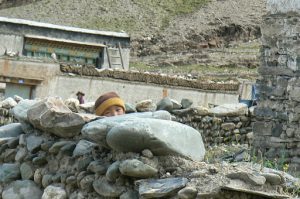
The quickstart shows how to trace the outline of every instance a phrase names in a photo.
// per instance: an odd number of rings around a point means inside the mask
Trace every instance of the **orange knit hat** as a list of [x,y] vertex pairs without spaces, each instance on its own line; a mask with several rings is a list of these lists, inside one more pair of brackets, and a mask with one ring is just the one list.
[[118,106],[122,107],[125,112],[125,104],[123,100],[114,92],[109,92],[102,95],[96,100],[95,105],[95,109],[96,115],[101,116],[102,116],[106,109],[112,106]]

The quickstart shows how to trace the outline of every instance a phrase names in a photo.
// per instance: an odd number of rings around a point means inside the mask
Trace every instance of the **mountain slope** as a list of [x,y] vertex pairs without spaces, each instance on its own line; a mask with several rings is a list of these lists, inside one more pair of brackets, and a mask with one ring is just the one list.
[[253,67],[257,66],[258,62],[257,56],[259,51],[260,23],[265,11],[265,0],[163,0],[111,0],[107,1],[101,0],[39,0],[32,3],[1,9],[0,16],[29,19],[43,22],[94,29],[118,31],[126,31],[131,35],[132,43],[132,62],[141,62],[148,65],[169,66],[180,66],[193,64],[198,65],[230,66]]

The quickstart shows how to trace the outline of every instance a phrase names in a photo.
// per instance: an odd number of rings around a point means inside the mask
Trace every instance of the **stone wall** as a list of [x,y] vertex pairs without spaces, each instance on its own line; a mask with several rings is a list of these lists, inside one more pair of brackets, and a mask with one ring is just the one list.
[[[241,199],[274,198],[286,198],[290,197],[282,190],[292,188],[292,183],[299,183],[297,180],[283,172],[267,169],[251,163],[239,163],[231,164],[224,162],[220,164],[208,164],[186,156],[190,154],[202,154],[205,150],[198,147],[192,142],[196,141],[201,145],[198,132],[196,134],[194,129],[170,120],[172,116],[166,111],[161,111],[131,114],[108,118],[98,118],[91,114],[85,113],[74,113],[68,107],[72,107],[70,101],[67,107],[60,98],[49,98],[41,101],[29,100],[21,100],[11,111],[14,116],[21,123],[14,123],[0,128],[0,198],[6,199],[17,198],[46,199],[57,198],[61,199],[104,198],[136,199],[141,198],[166,198],[177,199],[181,198],[200,199],[210,199],[237,198]],[[222,109],[212,109],[209,114],[222,116]],[[112,143],[118,134],[118,130],[123,135],[116,146]],[[129,142],[132,136],[142,137],[141,142]],[[125,151],[118,146],[128,147],[133,150]],[[239,109],[241,115],[245,111],[244,106]],[[191,134],[195,135],[192,140],[188,138]],[[135,147],[144,145],[141,150]],[[146,134],[152,135],[147,139]]]
[[253,141],[253,137],[252,124],[255,119],[250,111],[245,106],[245,112],[239,112],[223,114],[224,115],[216,114],[211,113],[215,109],[207,109],[207,112],[200,111],[200,108],[191,108],[179,111],[174,111],[173,113],[176,117],[176,121],[190,126],[198,130],[201,134],[206,147],[211,146],[215,146],[223,144],[229,145],[234,144],[247,144],[251,146]]
[[289,165],[291,170],[300,170],[300,150],[299,152],[300,140],[299,122],[300,104],[300,53],[299,49],[300,33],[300,22],[299,1],[273,0],[268,0],[268,14],[264,17],[262,27],[262,42],[263,46],[261,52],[261,66],[259,70],[261,77],[258,81],[260,93],[258,105],[254,112],[259,121],[254,123],[253,130],[255,139],[254,146],[263,152],[267,158],[274,158],[272,159],[284,158]]

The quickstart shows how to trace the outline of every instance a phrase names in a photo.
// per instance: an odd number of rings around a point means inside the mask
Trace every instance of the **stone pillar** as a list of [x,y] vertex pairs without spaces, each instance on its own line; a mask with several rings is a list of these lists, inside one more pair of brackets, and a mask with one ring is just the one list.
[[267,0],[267,7],[268,14],[263,19],[261,30],[262,34],[261,65],[259,71],[261,78],[256,82],[259,86],[260,95],[258,105],[254,112],[258,121],[254,123],[253,130],[255,138],[254,147],[264,152],[267,158],[274,158],[289,161],[290,165],[290,169],[300,170],[300,106],[300,0]]

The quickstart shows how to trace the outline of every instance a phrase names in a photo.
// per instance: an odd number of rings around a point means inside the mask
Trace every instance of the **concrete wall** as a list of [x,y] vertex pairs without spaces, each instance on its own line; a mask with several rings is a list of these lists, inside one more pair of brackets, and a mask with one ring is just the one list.
[[55,63],[47,63],[41,62],[35,61],[37,62],[31,61],[21,60],[19,61],[7,58],[2,58],[4,59],[0,59],[0,76],[9,77],[20,78],[36,80],[40,80],[43,81],[43,84],[50,79],[55,76],[59,74],[60,72],[59,64]]
[[[213,104],[218,105],[226,103],[234,103],[238,102],[238,93],[230,93],[210,92],[193,89],[183,88],[167,87],[154,84],[149,84],[138,82],[133,82],[118,80],[108,79],[93,77],[88,78],[82,77],[62,76],[58,76],[50,82],[48,88],[38,88],[37,96],[45,96],[44,94],[48,93],[49,95],[56,96],[54,95],[60,96],[65,99],[72,97],[76,97],[77,91],[82,91],[86,94],[85,99],[87,101],[95,101],[102,93],[110,91],[116,91],[125,101],[133,104],[139,101],[147,99],[151,99],[155,102],[158,102],[163,96],[164,89],[167,89],[168,96],[180,102],[182,98],[189,98],[193,100],[195,105],[199,105],[208,106],[208,104]],[[50,89],[47,92],[46,89]]]

